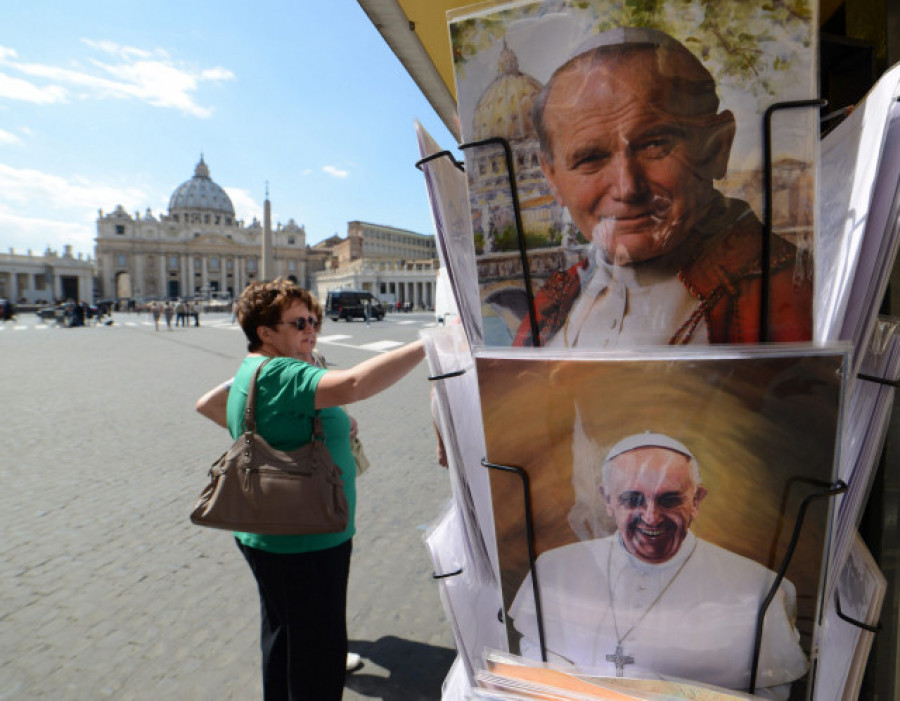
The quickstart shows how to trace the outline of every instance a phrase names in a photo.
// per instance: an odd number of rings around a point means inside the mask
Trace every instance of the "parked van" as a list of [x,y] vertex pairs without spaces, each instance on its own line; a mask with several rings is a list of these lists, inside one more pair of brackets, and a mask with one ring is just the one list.
[[366,302],[368,302],[370,319],[375,320],[382,320],[386,312],[383,306],[370,292],[358,290],[335,290],[327,293],[324,315],[335,321],[342,319],[349,321],[355,318],[366,319]]

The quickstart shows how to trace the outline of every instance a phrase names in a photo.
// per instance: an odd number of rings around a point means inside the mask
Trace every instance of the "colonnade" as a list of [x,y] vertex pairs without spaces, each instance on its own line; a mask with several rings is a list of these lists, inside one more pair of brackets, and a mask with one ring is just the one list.
[[[146,252],[130,253],[121,251],[108,253],[104,261],[104,295],[108,297],[130,296],[137,298],[158,297],[186,297],[213,292],[239,294],[250,281],[258,275],[258,256],[207,254],[191,252]],[[128,274],[131,288],[127,292],[120,289],[118,284],[122,274]]]
[[[413,307],[426,308],[433,308],[435,299],[435,283],[431,281],[402,281],[398,282],[384,282],[378,283],[378,289],[369,290],[377,297],[383,299],[391,296],[402,304],[409,302]],[[363,289],[366,289],[365,282]]]

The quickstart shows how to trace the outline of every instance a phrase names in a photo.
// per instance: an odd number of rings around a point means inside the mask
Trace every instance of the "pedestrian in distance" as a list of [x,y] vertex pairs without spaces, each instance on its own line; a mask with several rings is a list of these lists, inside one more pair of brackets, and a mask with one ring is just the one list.
[[0,309],[2,309],[2,319],[4,323],[8,321],[15,321],[15,313],[14,306],[11,300],[5,299],[0,299]]
[[174,314],[174,310],[171,304],[167,301],[165,305],[164,311],[164,315],[167,328],[168,332],[172,330],[172,321]]
[[155,325],[155,329],[158,333],[159,329],[159,323],[161,314],[161,310],[160,305],[156,302],[151,302],[150,307],[150,311]]

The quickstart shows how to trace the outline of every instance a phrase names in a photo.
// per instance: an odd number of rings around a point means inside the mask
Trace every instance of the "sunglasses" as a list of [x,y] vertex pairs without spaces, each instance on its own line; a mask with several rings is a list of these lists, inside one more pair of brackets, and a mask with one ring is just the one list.
[[298,330],[302,331],[306,329],[307,325],[310,325],[312,329],[318,331],[321,327],[321,322],[312,316],[305,317],[307,318],[300,317],[293,321],[280,321],[276,324],[285,324],[295,326]]

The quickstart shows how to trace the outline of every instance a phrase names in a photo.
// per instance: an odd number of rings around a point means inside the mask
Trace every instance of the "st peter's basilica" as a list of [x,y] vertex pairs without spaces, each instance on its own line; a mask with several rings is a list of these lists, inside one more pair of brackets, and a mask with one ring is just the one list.
[[[99,212],[97,223],[96,259],[100,298],[122,299],[171,298],[197,296],[231,298],[261,274],[261,253],[265,226],[256,219],[248,225],[236,218],[233,203],[223,188],[211,179],[209,169],[201,155],[192,178],[179,185],[170,196],[168,213],[156,215],[148,208],[144,214],[128,214],[120,204],[110,213]],[[310,253],[306,246],[306,231],[292,219],[284,226],[280,224],[272,231],[273,277],[284,276],[308,288],[311,267],[321,269],[321,259],[310,267]],[[268,215],[269,203],[266,199],[266,211]]]

